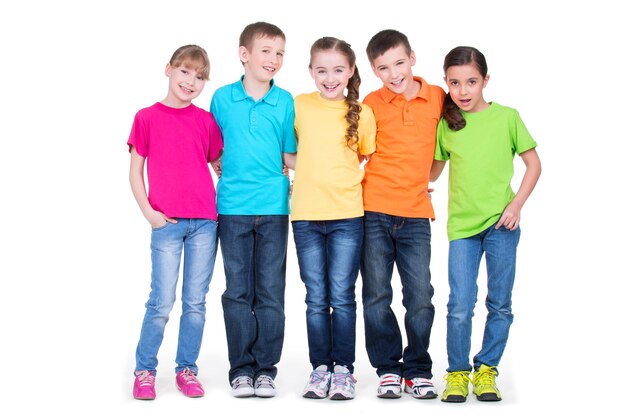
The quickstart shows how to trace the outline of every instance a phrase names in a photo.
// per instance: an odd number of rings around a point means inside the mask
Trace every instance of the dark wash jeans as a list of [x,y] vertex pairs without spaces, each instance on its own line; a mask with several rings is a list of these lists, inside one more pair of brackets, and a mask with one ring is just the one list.
[[[431,330],[434,318],[434,307],[431,301],[434,293],[430,274],[431,242],[430,220],[425,218],[409,218],[365,211],[365,229],[361,268],[366,347],[370,362],[376,369],[379,376],[385,373],[394,373],[408,379],[417,377],[432,378],[432,361],[428,352]],[[402,303],[406,310],[404,324],[408,341],[404,351],[402,345],[402,335],[395,315],[391,307],[392,299],[392,280],[394,261],[398,270],[402,286]]]
[[224,265],[226,281],[226,289],[222,296],[222,301],[230,364],[229,381],[240,376],[248,376],[254,379],[262,374],[275,378],[277,371],[276,365],[280,359],[283,345],[285,320],[284,305],[286,261],[289,221],[288,215],[218,215],[218,233]]

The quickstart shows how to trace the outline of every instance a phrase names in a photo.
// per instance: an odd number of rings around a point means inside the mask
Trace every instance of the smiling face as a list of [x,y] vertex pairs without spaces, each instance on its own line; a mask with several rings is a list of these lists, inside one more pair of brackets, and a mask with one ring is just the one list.
[[413,78],[412,71],[412,67],[415,63],[415,55],[412,50],[408,55],[405,46],[401,45],[391,48],[381,55],[373,59],[371,65],[375,74],[384,84],[388,89],[397,94],[404,94],[408,99],[419,86]]
[[344,93],[349,80],[354,73],[354,68],[351,68],[347,57],[342,53],[335,50],[320,50],[313,53],[309,70],[322,97],[328,100],[342,100],[345,98]]
[[244,46],[240,46],[239,55],[241,61],[246,68],[246,74],[259,82],[269,82],[276,74],[282,66],[285,49],[285,39],[279,36],[273,37],[262,36],[254,39],[250,48]]
[[479,112],[485,109],[489,106],[483,97],[483,90],[486,86],[489,79],[489,74],[483,77],[477,68],[474,64],[459,65],[451,66],[446,70],[446,75],[444,79],[448,87],[450,96],[456,105],[462,110],[469,113]]
[[199,96],[205,86],[206,80],[200,69],[195,69],[193,63],[186,62],[178,67],[173,67],[169,64],[166,65],[165,73],[169,80],[169,84],[167,97],[162,102],[169,107],[180,108],[188,106],[192,100]]

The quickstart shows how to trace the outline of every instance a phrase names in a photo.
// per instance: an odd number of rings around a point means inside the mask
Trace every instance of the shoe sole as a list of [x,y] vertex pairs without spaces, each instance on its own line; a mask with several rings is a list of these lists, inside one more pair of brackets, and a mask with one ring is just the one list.
[[339,400],[341,401],[354,399],[352,397],[348,397],[342,394],[335,394],[329,397],[330,400]]
[[327,397],[329,395],[321,396],[320,396],[316,393],[312,391],[309,391],[301,395],[305,398],[312,399],[323,399]]
[[446,397],[441,399],[442,402],[455,403],[462,403],[466,402],[467,397],[460,395],[450,395]]
[[236,392],[232,392],[232,396],[236,398],[244,398],[253,397],[254,395],[255,394],[253,388],[252,390],[246,391]]
[[387,399],[396,399],[401,398],[401,393],[396,393],[391,390],[388,390],[382,393],[378,393],[377,396],[378,398]]
[[271,398],[276,396],[276,392],[275,390],[271,391],[269,390],[265,391],[259,390],[255,390],[255,391],[254,395],[261,398]]
[[476,395],[478,401],[489,402],[495,402],[503,400],[496,394],[494,393],[485,393],[481,395]]

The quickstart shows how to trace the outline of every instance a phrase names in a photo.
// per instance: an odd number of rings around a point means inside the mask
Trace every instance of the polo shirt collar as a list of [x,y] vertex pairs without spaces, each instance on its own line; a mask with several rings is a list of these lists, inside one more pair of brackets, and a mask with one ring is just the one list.
[[[422,78],[418,76],[413,76],[413,79],[421,83],[421,87],[416,98],[421,98],[428,102],[428,98],[430,95],[430,85]],[[389,103],[398,96],[401,96],[401,94],[394,93],[385,86],[382,91],[382,97],[385,102]]]
[[[243,80],[244,76],[241,76],[238,82],[235,83],[232,94],[233,101],[241,101],[246,100],[249,96],[246,92],[243,84]],[[270,82],[270,88],[268,92],[259,100],[261,100],[271,105],[277,105],[278,101],[279,94],[278,89],[274,84],[273,78]]]

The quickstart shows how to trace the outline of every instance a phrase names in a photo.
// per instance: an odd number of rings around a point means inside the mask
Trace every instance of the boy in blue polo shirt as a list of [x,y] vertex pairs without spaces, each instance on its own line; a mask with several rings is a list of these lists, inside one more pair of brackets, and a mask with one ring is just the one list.
[[276,393],[274,382],[284,340],[284,299],[289,216],[289,178],[283,174],[283,162],[293,169],[296,151],[293,102],[291,94],[275,86],[273,78],[282,66],[285,44],[285,35],[277,26],[264,22],[257,22],[247,26],[240,35],[239,57],[244,67],[244,74],[239,81],[219,88],[214,94],[210,109],[222,131],[224,142],[224,150],[221,162],[221,176],[217,185],[218,231],[226,279],[226,289],[222,298],[230,364],[229,379],[234,397],[273,397]]

